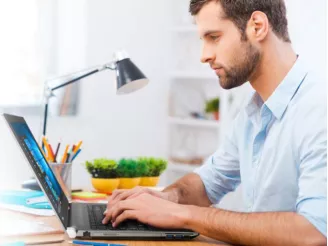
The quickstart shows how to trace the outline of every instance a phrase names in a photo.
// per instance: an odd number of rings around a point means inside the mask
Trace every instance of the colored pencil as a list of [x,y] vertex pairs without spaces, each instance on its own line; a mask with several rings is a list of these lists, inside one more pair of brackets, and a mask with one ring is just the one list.
[[74,160],[78,155],[81,151],[81,149],[79,149],[76,154],[72,157],[70,162],[73,162]]
[[54,162],[55,162],[55,160],[54,155],[55,157],[52,146],[49,144],[49,146],[51,157],[51,161]]
[[69,157],[70,159],[71,152],[67,154],[67,157],[65,163],[68,163],[69,161]]
[[68,149],[69,149],[69,145],[66,145],[66,146],[61,162],[62,164],[66,162]]
[[42,138],[43,143],[46,148],[48,156],[47,157],[48,160],[51,161],[52,161],[51,153],[51,149],[50,151],[49,145],[45,137]]
[[57,162],[57,158],[59,151],[61,143],[61,139],[58,143],[55,154],[54,158],[55,160],[55,162]]
[[82,141],[80,141],[77,145],[74,150],[74,153],[75,155],[80,148],[82,144]]

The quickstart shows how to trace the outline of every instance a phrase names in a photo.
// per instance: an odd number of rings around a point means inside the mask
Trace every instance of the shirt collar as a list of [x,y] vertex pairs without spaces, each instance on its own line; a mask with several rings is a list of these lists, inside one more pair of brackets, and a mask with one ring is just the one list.
[[261,99],[256,91],[253,91],[250,96],[248,100],[247,101],[246,107],[245,109],[248,116],[250,117],[258,111],[259,111],[263,103],[263,101],[261,104],[262,99]]
[[[289,103],[293,97],[304,80],[308,72],[305,64],[299,56],[292,68],[270,97],[268,99],[265,104],[270,110],[275,117],[279,120],[281,119],[288,106]],[[260,109],[263,103],[262,99],[260,97],[257,92],[254,92],[251,97],[246,107],[246,111],[249,117],[250,116]]]

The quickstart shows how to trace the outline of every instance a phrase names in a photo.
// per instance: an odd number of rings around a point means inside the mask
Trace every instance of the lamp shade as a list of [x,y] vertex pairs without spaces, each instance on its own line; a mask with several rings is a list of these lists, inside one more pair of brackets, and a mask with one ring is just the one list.
[[147,85],[149,81],[139,68],[128,58],[123,58],[125,59],[119,60],[116,62],[116,66],[117,88],[117,94],[127,94],[135,91],[142,88]]

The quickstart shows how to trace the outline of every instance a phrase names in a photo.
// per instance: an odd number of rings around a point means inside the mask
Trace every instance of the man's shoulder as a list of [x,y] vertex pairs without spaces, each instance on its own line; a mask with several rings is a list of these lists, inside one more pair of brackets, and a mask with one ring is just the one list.
[[312,71],[309,71],[294,97],[292,100],[291,105],[297,108],[298,114],[302,115],[301,112],[306,113],[313,110],[320,110],[318,111],[326,110],[327,106],[327,84],[325,76],[324,76]]
[[309,72],[301,85],[298,90],[291,102],[290,109],[290,114],[287,120],[292,120],[294,125],[293,129],[297,132],[297,135],[305,135],[303,136],[314,134],[315,131],[321,131],[327,128],[327,97],[326,82],[324,77],[317,74],[313,72]]

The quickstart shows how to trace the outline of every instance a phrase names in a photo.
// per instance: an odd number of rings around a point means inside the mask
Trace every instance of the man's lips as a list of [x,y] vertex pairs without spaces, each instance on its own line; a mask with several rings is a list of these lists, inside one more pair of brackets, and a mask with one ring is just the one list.
[[218,76],[223,70],[223,67],[212,67],[212,68],[215,72]]
[[216,71],[217,70],[219,70],[223,68],[224,67],[217,67],[211,66],[212,69]]

